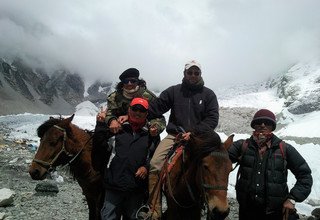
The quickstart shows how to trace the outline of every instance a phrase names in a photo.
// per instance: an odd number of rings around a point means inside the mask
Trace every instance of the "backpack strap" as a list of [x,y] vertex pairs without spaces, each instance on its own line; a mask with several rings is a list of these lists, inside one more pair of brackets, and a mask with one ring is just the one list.
[[[247,139],[243,141],[241,147],[241,154],[238,159],[238,161],[235,166],[232,170],[232,171],[237,168],[240,164],[243,156],[246,151],[247,151],[249,142],[249,139]],[[237,177],[236,180],[238,180],[240,176],[240,168],[237,173]]]
[[286,160],[286,143],[283,141],[281,141],[279,145],[279,150],[280,148],[281,154],[283,159]]

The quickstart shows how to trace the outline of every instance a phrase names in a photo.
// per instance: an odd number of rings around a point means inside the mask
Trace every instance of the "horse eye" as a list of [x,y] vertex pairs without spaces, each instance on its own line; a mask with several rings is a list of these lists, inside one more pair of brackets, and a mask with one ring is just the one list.
[[49,142],[50,146],[56,146],[57,145],[59,141],[63,139],[62,135],[61,138],[60,136],[57,140],[53,140]]
[[207,164],[203,164],[203,168],[206,170],[209,170],[209,166]]

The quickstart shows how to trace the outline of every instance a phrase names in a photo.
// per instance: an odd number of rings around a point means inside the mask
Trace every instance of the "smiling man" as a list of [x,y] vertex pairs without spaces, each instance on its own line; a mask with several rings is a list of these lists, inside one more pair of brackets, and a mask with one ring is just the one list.
[[[156,195],[152,193],[153,189],[156,185],[159,179],[158,175],[163,165],[166,156],[172,146],[173,146],[176,135],[181,131],[180,126],[186,131],[182,136],[185,140],[189,140],[190,136],[193,132],[205,132],[209,130],[214,130],[218,124],[219,116],[219,108],[217,98],[214,92],[210,89],[204,86],[204,82],[202,76],[202,69],[200,64],[197,61],[193,60],[185,64],[182,83],[170,87],[163,91],[158,98],[151,101],[149,110],[150,118],[158,118],[167,111],[171,110],[168,124],[166,128],[168,135],[160,142],[150,163],[149,184],[149,194]],[[152,219],[161,219],[161,205],[160,196],[157,197],[157,201],[152,200],[156,198],[151,198],[152,204],[151,205],[156,204],[153,208]]]
[[[273,112],[266,109],[261,109],[255,113],[250,126],[254,129],[252,136],[246,140],[239,140],[233,143],[229,150],[229,156],[233,163],[239,162],[240,165],[237,177],[236,188],[236,193],[239,204],[239,220],[261,219],[265,220],[270,219],[275,220],[290,219],[296,219],[295,206],[295,202],[302,202],[307,198],[311,191],[313,181],[310,168],[305,160],[294,147],[278,138],[273,132],[276,128],[276,118]],[[288,168],[296,178],[296,182],[292,189],[288,190],[287,179]]]

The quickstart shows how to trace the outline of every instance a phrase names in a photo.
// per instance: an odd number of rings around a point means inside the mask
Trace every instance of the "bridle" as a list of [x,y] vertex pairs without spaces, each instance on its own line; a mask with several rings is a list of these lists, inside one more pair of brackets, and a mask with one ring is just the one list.
[[[212,185],[205,183],[201,182],[203,183],[201,184],[204,189],[209,190],[223,190],[227,191],[228,190],[228,186],[226,185],[227,186],[215,185],[217,186],[213,185]],[[229,159],[229,157],[228,153],[224,152],[213,151],[209,154],[212,156],[223,157]],[[201,179],[203,182],[202,171],[201,173]]]
[[70,165],[80,154],[83,150],[86,145],[86,144],[82,147],[80,151],[75,155],[67,151],[66,148],[67,134],[66,129],[56,125],[53,125],[53,127],[58,129],[63,132],[63,138],[62,147],[61,149],[53,159],[49,162],[48,162],[34,158],[33,161],[34,162],[47,169],[48,171],[49,172],[54,169],[55,165],[54,167],[53,165],[62,153],[64,153],[69,157],[73,157],[67,163],[67,165]]
[[[182,176],[183,176],[190,196],[193,202],[189,205],[183,205],[179,202],[177,200],[174,196],[172,190],[169,173],[167,173],[167,177],[168,191],[170,195],[173,200],[179,207],[184,208],[189,208],[197,204],[196,198],[189,183],[185,177],[184,172],[185,174],[185,169],[184,165],[185,159],[184,148],[183,150],[183,154],[182,161],[183,159],[182,166],[182,172],[183,172]],[[211,190],[222,190],[227,191],[228,189],[227,184],[226,186],[218,185],[213,185],[206,183],[203,182],[203,175],[201,171],[201,189],[205,204],[208,206],[208,200],[206,195],[206,191]],[[211,151],[209,155],[219,157],[223,157],[229,159],[229,157],[228,153],[223,152]]]

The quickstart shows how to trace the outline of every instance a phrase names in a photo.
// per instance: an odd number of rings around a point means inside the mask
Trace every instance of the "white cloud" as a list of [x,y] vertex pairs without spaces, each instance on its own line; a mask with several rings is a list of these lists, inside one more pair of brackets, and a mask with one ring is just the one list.
[[295,0],[280,1],[272,0],[268,1],[240,0],[235,1],[225,0],[196,2],[188,0],[182,1],[159,0],[155,1],[142,0],[106,1],[99,0],[87,1],[66,1],[60,0],[54,1],[32,0],[21,1],[15,0],[0,0],[0,56],[17,55],[26,58],[33,57],[49,66],[61,65],[81,73],[88,79],[102,77],[115,81],[121,72],[130,67],[137,67],[150,86],[161,89],[181,81],[184,62],[195,58],[203,65],[203,75],[207,86],[214,89],[220,85],[256,81],[283,70],[295,62],[319,55],[320,43],[320,15],[317,10],[320,6],[320,2],[316,0],[299,1]]

